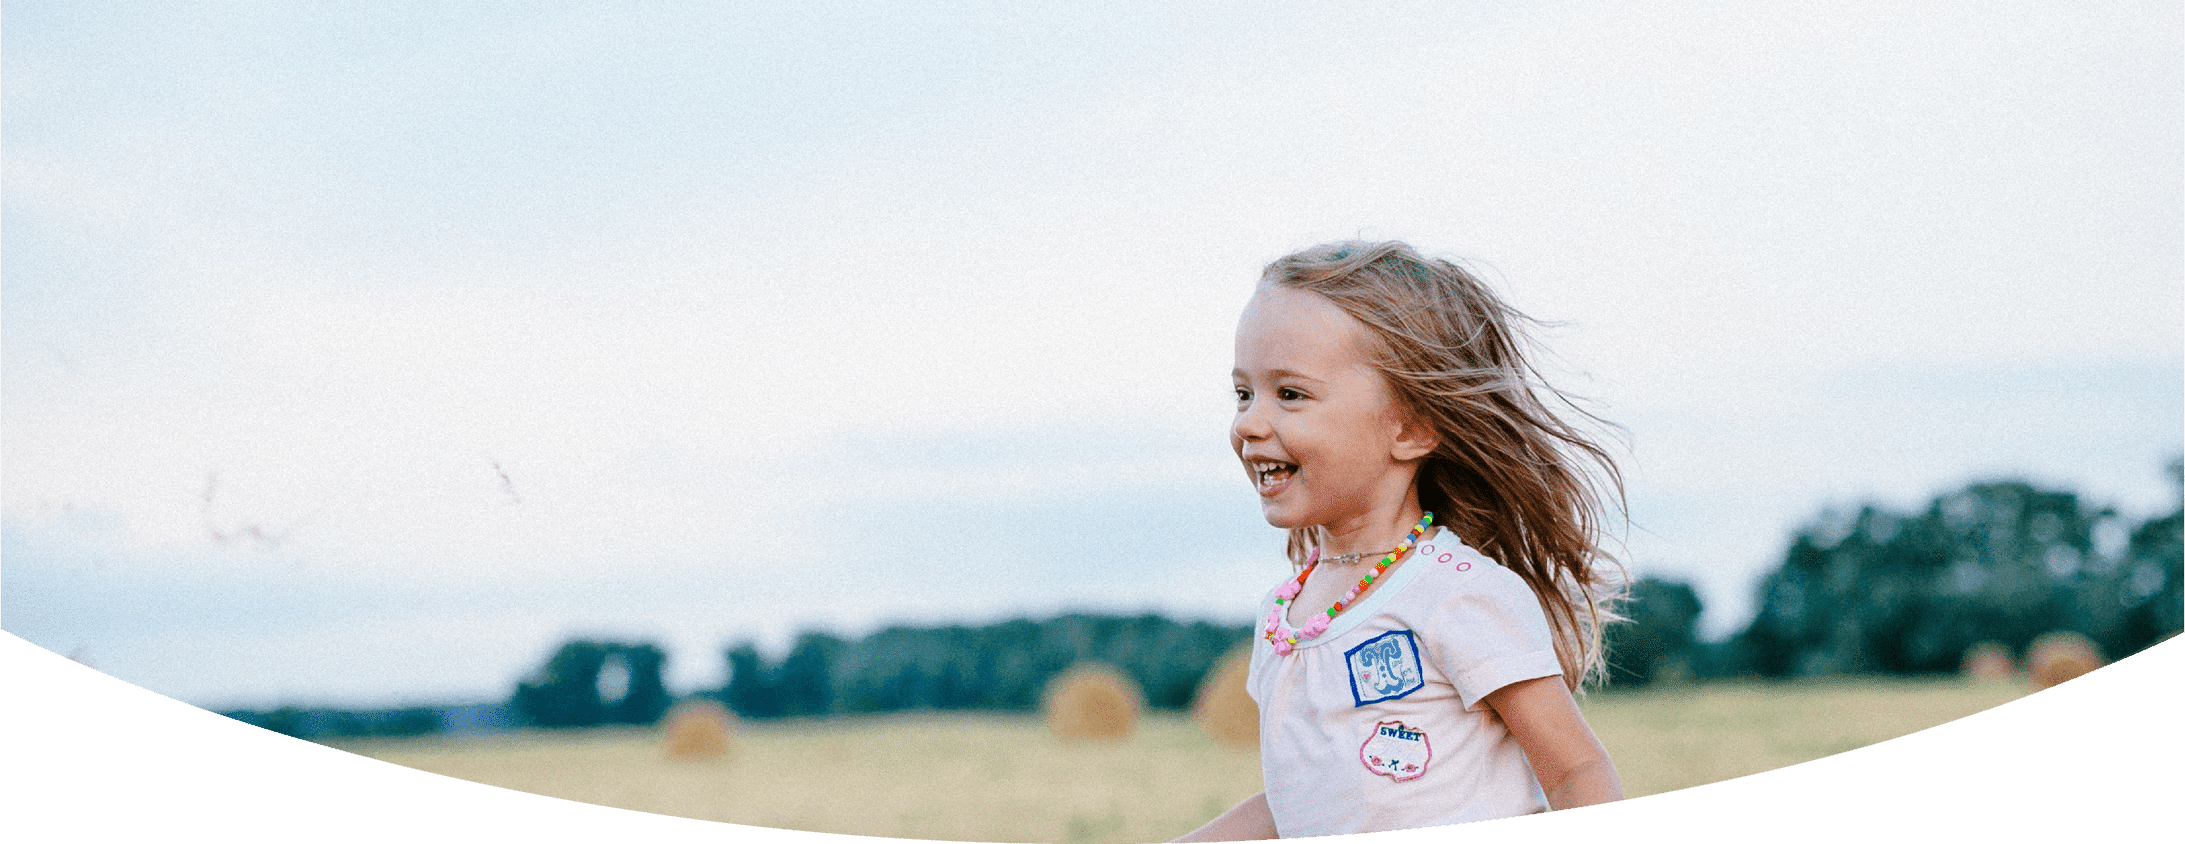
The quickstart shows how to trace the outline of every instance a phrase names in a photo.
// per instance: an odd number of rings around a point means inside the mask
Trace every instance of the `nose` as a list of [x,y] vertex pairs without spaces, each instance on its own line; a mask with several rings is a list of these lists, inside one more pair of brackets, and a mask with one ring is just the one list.
[[1264,439],[1271,434],[1271,427],[1264,412],[1259,409],[1259,402],[1250,401],[1240,405],[1232,422],[1232,436],[1233,440],[1254,442]]

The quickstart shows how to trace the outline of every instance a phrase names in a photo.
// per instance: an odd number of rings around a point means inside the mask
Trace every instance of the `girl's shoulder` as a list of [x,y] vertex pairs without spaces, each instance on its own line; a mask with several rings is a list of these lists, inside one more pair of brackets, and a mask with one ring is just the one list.
[[1417,549],[1418,555],[1406,565],[1417,568],[1405,590],[1407,596],[1431,606],[1447,607],[1453,604],[1515,604],[1521,607],[1537,604],[1537,597],[1519,574],[1463,542],[1448,531],[1441,531],[1433,540],[1421,542]]
[[1442,530],[1430,538],[1422,540],[1415,549],[1413,557],[1405,564],[1421,568],[1421,575],[1443,582],[1451,587],[1490,588],[1516,580],[1522,586],[1522,579],[1515,573],[1466,543],[1450,531]]
[[1453,531],[1447,528],[1437,528],[1434,532],[1418,540],[1414,549],[1413,558],[1438,562],[1451,562],[1489,560],[1483,553],[1472,547]]
[[1509,654],[1553,654],[1552,635],[1542,603],[1521,575],[1478,551],[1453,541],[1411,564],[1421,568],[1404,590],[1399,605],[1391,608],[1398,622],[1412,629],[1421,647],[1449,661],[1450,669]]

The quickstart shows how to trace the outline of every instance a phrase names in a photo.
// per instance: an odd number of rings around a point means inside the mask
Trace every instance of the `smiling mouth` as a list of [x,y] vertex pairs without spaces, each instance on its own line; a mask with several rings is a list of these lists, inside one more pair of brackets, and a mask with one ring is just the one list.
[[1298,468],[1296,464],[1263,461],[1253,463],[1253,474],[1255,485],[1262,495],[1270,495],[1281,490],[1295,474]]

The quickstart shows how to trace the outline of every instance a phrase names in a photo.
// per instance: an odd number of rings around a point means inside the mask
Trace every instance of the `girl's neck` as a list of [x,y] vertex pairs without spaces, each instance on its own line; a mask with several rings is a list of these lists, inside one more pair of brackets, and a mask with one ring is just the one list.
[[1377,559],[1398,543],[1424,515],[1415,496],[1408,496],[1399,506],[1379,509],[1353,519],[1321,526],[1321,558],[1360,556]]

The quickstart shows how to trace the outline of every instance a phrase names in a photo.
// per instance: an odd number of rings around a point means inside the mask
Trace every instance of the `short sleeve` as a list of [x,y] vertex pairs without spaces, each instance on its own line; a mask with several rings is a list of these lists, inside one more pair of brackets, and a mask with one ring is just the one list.
[[[1247,663],[1247,679],[1245,685],[1248,696],[1259,706],[1265,706],[1266,702],[1261,699],[1261,675],[1267,668],[1266,662],[1273,656],[1272,646],[1261,633],[1259,626],[1264,621],[1259,621],[1254,624]],[[1262,618],[1271,608],[1277,588],[1270,588],[1260,601],[1260,614],[1254,618]]]
[[1452,582],[1435,585],[1443,590],[1424,629],[1430,632],[1426,649],[1428,657],[1455,688],[1466,710],[1479,709],[1481,700],[1498,689],[1518,681],[1563,674],[1547,620],[1536,596],[1518,575],[1482,557],[1468,571],[1442,570]]

